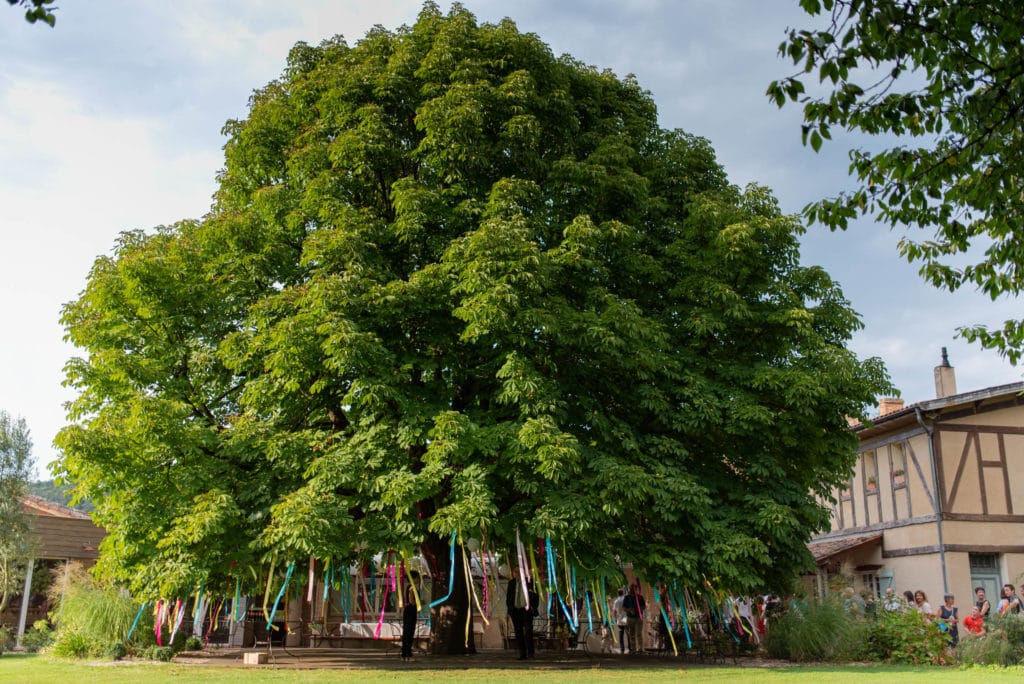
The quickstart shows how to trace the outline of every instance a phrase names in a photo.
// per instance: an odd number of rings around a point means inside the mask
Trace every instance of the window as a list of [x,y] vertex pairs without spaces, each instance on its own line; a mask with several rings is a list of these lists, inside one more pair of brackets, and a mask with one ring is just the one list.
[[863,453],[863,465],[864,469],[863,473],[865,480],[865,486],[868,494],[872,494],[877,493],[878,487],[878,472],[876,452],[871,451]]
[[876,601],[880,600],[882,595],[881,584],[881,577],[875,572],[867,572],[861,574],[861,580],[862,584],[867,590],[870,596],[872,596]]
[[906,456],[903,444],[894,444],[891,451],[892,459],[891,481],[894,489],[906,487]]

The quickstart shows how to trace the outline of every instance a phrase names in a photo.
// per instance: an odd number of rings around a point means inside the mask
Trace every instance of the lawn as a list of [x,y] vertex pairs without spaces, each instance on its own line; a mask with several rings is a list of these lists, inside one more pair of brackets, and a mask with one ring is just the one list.
[[[517,681],[524,679],[523,667],[494,668],[476,665],[469,668],[459,667],[459,661],[442,661],[427,659],[412,665],[373,669],[279,669],[272,667],[253,668],[150,662],[119,664],[105,662],[57,660],[46,656],[6,654],[0,657],[0,681],[6,684],[71,682],[77,684],[100,682],[151,683],[200,681],[211,684],[235,682],[338,682],[357,681],[361,684],[377,682],[447,682],[452,680],[471,682]],[[913,682],[964,684],[987,682],[1020,682],[1024,676],[1024,668],[978,668],[966,670],[951,668],[860,665],[838,666],[736,667],[674,666],[661,662],[649,667],[639,666],[613,670],[588,667],[555,669],[531,663],[528,676],[532,684],[543,682],[586,682],[619,681],[638,682],[681,681],[721,683],[814,683],[898,684]]]

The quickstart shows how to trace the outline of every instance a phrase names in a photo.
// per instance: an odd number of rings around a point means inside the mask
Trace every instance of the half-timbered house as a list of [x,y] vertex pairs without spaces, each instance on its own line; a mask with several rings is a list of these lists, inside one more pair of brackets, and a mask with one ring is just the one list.
[[818,593],[826,592],[830,575],[853,575],[856,588],[879,597],[889,585],[898,591],[924,589],[933,607],[941,606],[943,593],[953,593],[962,607],[973,603],[973,587],[984,586],[993,602],[1002,583],[1019,583],[1024,573],[1024,384],[1020,382],[957,394],[954,372],[943,349],[942,364],[935,369],[936,398],[905,406],[900,399],[882,399],[879,416],[867,424],[853,425],[860,442],[857,464],[843,490],[834,493],[831,530],[815,537],[809,545],[817,563]]

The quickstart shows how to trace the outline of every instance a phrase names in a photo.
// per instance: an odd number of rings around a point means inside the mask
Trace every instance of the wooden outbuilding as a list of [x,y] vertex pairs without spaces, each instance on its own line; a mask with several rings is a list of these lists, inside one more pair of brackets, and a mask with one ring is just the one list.
[[35,552],[27,567],[24,589],[21,597],[17,636],[19,646],[31,611],[33,620],[44,618],[46,614],[45,596],[33,596],[32,587],[33,572],[43,564],[56,568],[75,561],[91,567],[99,557],[98,547],[105,535],[105,531],[93,523],[89,515],[75,509],[34,496],[28,495],[22,501],[24,511],[28,514]]

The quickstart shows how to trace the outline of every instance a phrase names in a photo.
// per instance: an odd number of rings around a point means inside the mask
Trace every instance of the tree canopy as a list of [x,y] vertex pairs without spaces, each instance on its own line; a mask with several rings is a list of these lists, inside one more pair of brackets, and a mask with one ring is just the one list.
[[112,255],[97,258],[82,295],[62,312],[68,339],[87,353],[67,365],[67,381],[78,393],[59,438],[59,471],[96,505],[95,517],[108,528],[100,568],[149,598],[228,581],[273,558],[353,558],[480,533],[500,543],[549,537],[587,568],[614,568],[626,560],[648,577],[708,580],[736,590],[786,585],[809,560],[805,539],[830,520],[820,497],[849,477],[857,442],[846,423],[889,386],[880,361],[860,361],[845,346],[860,323],[838,287],[821,268],[799,265],[799,220],[781,214],[768,189],[730,186],[706,139],[658,127],[656,105],[637,82],[561,57],[510,21],[481,25],[459,5],[445,15],[428,3],[414,25],[392,31],[377,27],[351,47],[341,38],[292,48],[283,76],[253,93],[247,119],[227,122],[225,160],[214,205],[204,219],[122,234]]
[[[921,238],[909,234],[899,242],[902,256],[921,264],[920,273],[928,283],[951,291],[972,284],[992,297],[1020,294],[1024,283],[1024,199],[1021,176],[1024,153],[1024,5],[993,0],[801,0],[801,5],[811,16],[830,15],[830,23],[821,30],[791,30],[779,53],[800,67],[796,73],[771,84],[767,93],[782,107],[789,100],[804,104],[803,141],[817,151],[835,127],[882,137],[893,146],[879,150],[857,149],[850,152],[850,172],[859,187],[808,206],[807,216],[833,228],[845,228],[856,215],[873,215],[885,223],[922,229]],[[1000,330],[978,325],[961,328],[964,337],[1000,351],[1015,363],[1024,351],[1024,322],[1010,319]],[[810,90],[824,95],[809,95],[803,80],[808,73],[818,76]]]
[[11,595],[20,592],[26,563],[30,557],[32,546],[29,534],[28,518],[23,508],[23,499],[26,494],[33,464],[31,455],[32,445],[28,428],[23,418],[13,419],[6,411],[0,410],[0,612],[4,611]]

